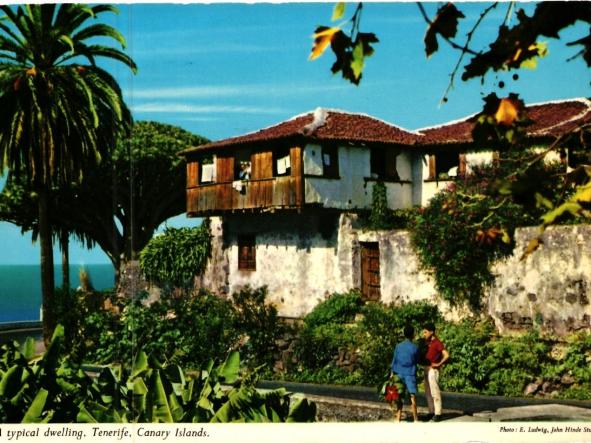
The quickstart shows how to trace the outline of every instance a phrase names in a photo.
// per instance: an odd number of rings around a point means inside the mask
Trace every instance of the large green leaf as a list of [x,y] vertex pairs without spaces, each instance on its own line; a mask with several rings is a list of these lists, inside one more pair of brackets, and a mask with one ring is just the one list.
[[95,402],[90,402],[87,404],[82,404],[75,420],[79,423],[126,423],[125,415],[114,409],[99,404]]
[[149,369],[148,361],[148,357],[144,351],[140,351],[135,359],[132,371],[131,378],[137,377],[142,374]]
[[239,352],[233,351],[227,358],[223,364],[220,369],[219,374],[223,378],[225,382],[231,384],[235,382],[239,378],[240,359]]
[[294,402],[290,409],[286,422],[311,422],[315,421],[317,409],[315,403],[311,402],[305,398],[301,398]]
[[43,418],[44,409],[46,404],[49,393],[46,389],[40,389],[25,414],[22,420],[22,423],[40,423],[48,420],[50,416]]
[[6,373],[2,374],[2,378],[0,381],[0,397],[10,398],[16,394],[22,385],[21,379],[23,374],[23,367],[19,365],[15,365],[10,367]]
[[171,411],[166,392],[163,385],[159,370],[153,370],[149,389],[153,407],[153,422],[171,423],[174,422]]
[[64,328],[62,324],[58,324],[55,328],[51,341],[43,357],[43,362],[45,370],[54,371],[58,367],[59,363],[62,353],[62,348],[64,336]]
[[27,337],[26,341],[25,342],[22,346],[21,348],[21,352],[24,358],[28,360],[30,360],[34,357],[35,353],[35,340],[31,337]]

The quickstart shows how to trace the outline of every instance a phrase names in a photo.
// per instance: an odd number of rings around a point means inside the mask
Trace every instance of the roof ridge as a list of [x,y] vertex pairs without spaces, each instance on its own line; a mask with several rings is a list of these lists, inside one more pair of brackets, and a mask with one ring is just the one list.
[[541,106],[547,104],[554,104],[574,102],[579,102],[587,106],[587,107],[577,114],[566,120],[561,121],[552,125],[534,132],[534,133],[541,134],[549,133],[552,129],[557,128],[570,122],[576,121],[581,118],[591,110],[591,101],[588,99],[583,97],[574,98],[574,99],[559,101],[555,101],[537,104],[533,104],[529,106]]
[[321,108],[330,113],[331,112],[349,115],[356,116],[360,116],[370,118],[377,121],[395,128],[409,133],[415,135],[424,136],[421,134],[415,130],[412,130],[390,122],[386,120],[376,117],[367,113],[357,112],[352,112],[334,108]]
[[[550,127],[550,128],[564,124],[579,118],[591,109],[591,100],[585,97],[577,97],[573,98],[552,100],[541,102],[525,104],[526,108],[528,107],[567,103],[574,102],[578,102],[587,105],[587,109],[568,120],[556,124]],[[476,112],[460,118],[436,125],[428,126],[416,129],[419,134],[424,136],[423,131],[441,128],[470,120],[472,118],[480,114],[480,112]]]

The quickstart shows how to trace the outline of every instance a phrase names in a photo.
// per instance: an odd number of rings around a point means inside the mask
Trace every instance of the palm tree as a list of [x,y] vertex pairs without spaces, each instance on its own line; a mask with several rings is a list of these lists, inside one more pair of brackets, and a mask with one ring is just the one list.
[[102,156],[106,155],[121,131],[125,131],[130,127],[131,116],[122,99],[121,90],[112,76],[96,64],[96,57],[104,57],[124,63],[135,73],[137,68],[132,59],[119,50],[107,45],[93,43],[95,38],[111,38],[125,47],[124,37],[113,27],[100,23],[89,24],[88,20],[104,12],[118,12],[115,7],[107,5],[92,6],[77,4],[45,4],[41,5],[0,6],[3,15],[0,19],[0,173],[8,169],[14,174],[24,173],[38,195],[38,219],[41,261],[43,325],[44,339],[48,340],[55,324],[50,312],[54,288],[52,234],[48,208],[52,189],[79,181],[85,171],[99,163]]

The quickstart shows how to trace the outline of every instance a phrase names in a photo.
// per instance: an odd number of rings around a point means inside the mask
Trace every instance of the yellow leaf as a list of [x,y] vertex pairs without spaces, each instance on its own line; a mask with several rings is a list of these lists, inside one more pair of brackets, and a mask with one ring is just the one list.
[[507,244],[510,244],[511,242],[511,238],[509,234],[506,229],[502,229],[502,241]]
[[520,68],[533,70],[537,68],[538,61],[538,57],[544,57],[548,54],[547,43],[543,42],[537,42],[529,46],[527,50],[533,51],[537,51],[537,55],[531,57],[525,60],[520,64]]
[[530,240],[520,260],[524,260],[528,256],[533,253],[536,249],[538,249],[541,243],[542,243],[539,237],[537,237],[531,240]]
[[518,109],[514,101],[508,98],[504,98],[500,100],[498,109],[495,115],[495,119],[497,123],[502,125],[511,126],[518,116]]
[[312,51],[309,57],[309,60],[313,60],[319,57],[331,43],[332,39],[336,33],[340,31],[340,27],[325,28],[327,27],[319,27],[313,36],[314,40]]
[[340,19],[344,16],[346,4],[345,2],[338,2],[335,6],[333,10],[332,21],[335,21]]
[[355,46],[352,57],[351,68],[356,79],[360,78],[363,70],[364,64],[364,60],[363,45],[364,44],[360,43]]
[[554,206],[551,201],[543,196],[539,193],[536,192],[535,195],[536,203],[537,207],[541,207],[543,206],[549,209],[553,209],[555,207]]

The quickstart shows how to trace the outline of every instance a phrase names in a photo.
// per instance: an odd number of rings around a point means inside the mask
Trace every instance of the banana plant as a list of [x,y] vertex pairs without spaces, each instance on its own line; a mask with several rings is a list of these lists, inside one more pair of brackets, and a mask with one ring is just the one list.
[[240,355],[233,351],[223,363],[216,365],[213,360],[196,372],[188,374],[178,365],[163,365],[140,350],[130,368],[119,365],[103,368],[97,377],[90,377],[80,367],[69,362],[63,351],[64,329],[58,326],[44,356],[34,356],[34,342],[28,339],[21,347],[17,342],[0,347],[0,422],[17,423],[67,422],[98,423],[157,422],[162,423],[185,422],[283,422],[314,421],[316,413],[315,405],[302,398],[292,403],[291,394],[284,389],[263,392],[255,389],[252,377],[240,378]]
[[291,394],[283,389],[262,393],[253,388],[252,384],[238,383],[239,379],[240,358],[237,352],[232,352],[221,365],[215,366],[213,360],[190,378],[177,364],[164,367],[157,361],[148,357],[144,352],[140,351],[125,381],[120,377],[122,373],[111,372],[102,387],[103,392],[117,392],[121,394],[117,403],[113,403],[111,396],[100,401],[85,402],[81,407],[77,418],[78,422],[159,422],[163,423],[184,422],[259,422],[314,421],[316,413],[315,405],[302,398],[290,407]]

